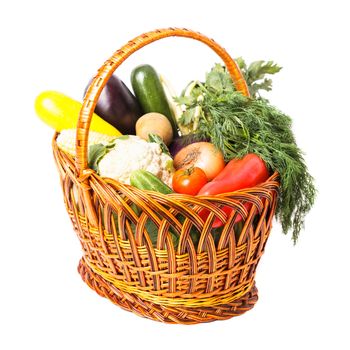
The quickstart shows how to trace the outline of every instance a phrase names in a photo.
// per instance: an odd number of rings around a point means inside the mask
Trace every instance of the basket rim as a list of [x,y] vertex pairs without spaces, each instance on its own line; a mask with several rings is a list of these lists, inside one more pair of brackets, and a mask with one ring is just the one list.
[[179,198],[177,197],[186,198],[195,198],[208,200],[216,198],[224,198],[249,192],[252,192],[263,189],[265,190],[267,185],[272,184],[278,188],[280,185],[278,180],[279,176],[278,172],[276,171],[271,174],[267,180],[257,185],[252,187],[244,188],[238,190],[212,195],[192,195],[176,193],[164,194],[156,191],[139,189],[131,185],[123,183],[119,181],[112,178],[99,176],[96,171],[90,168],[85,169],[84,173],[79,178],[75,162],[75,157],[69,154],[60,148],[57,144],[56,140],[59,133],[57,130],[54,134],[52,141],[52,146],[54,150],[58,152],[63,153],[67,159],[71,163],[75,170],[75,174],[77,182],[81,182],[92,176],[100,182],[102,182],[106,185],[110,185],[112,184],[117,187],[123,188],[130,189],[134,192],[140,191],[146,193],[153,194],[157,194],[158,197],[171,198]]

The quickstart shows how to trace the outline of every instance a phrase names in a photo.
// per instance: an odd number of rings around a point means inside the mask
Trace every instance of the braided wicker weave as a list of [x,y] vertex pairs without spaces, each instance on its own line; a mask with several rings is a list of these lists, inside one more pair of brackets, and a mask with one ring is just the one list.
[[[257,292],[254,281],[256,269],[268,238],[275,209],[279,185],[276,172],[264,183],[256,187],[221,195],[201,197],[178,194],[165,195],[160,193],[139,190],[108,178],[101,178],[87,166],[87,145],[89,126],[96,103],[103,88],[117,67],[134,52],[146,45],[159,39],[172,36],[186,37],[201,41],[211,48],[222,58],[238,90],[248,96],[247,86],[234,60],[217,43],[201,34],[186,29],[170,28],[146,33],[134,39],[113,54],[98,71],[85,96],[77,127],[76,160],[62,151],[56,145],[56,134],[52,144],[56,163],[59,171],[66,208],[82,246],[83,254],[78,269],[84,281],[99,294],[125,309],[145,317],[163,322],[188,324],[225,319],[241,314],[252,308],[257,300]],[[151,220],[158,230],[157,243],[153,246],[146,226]],[[225,223],[219,236],[214,239],[212,225],[216,217]],[[239,233],[235,224],[236,215],[242,215],[243,223]],[[210,214],[204,222],[199,213],[203,208],[210,209]],[[221,206],[233,207],[233,213],[227,217]],[[170,231],[178,236],[178,244],[174,245]],[[246,210],[245,202],[252,203],[251,210]],[[199,237],[193,240],[193,232]],[[139,208],[136,214],[133,205]]]

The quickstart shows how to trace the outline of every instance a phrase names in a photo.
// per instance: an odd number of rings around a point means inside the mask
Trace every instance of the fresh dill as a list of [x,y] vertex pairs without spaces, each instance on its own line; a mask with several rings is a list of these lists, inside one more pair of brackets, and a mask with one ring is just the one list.
[[[264,74],[273,74],[281,69],[270,61],[265,65],[262,60],[258,63],[242,69],[246,78],[250,67],[255,71],[247,81],[252,97],[248,98],[235,90],[230,77],[225,68],[217,64],[207,75],[205,83],[196,83],[190,94],[179,98],[178,102],[186,106],[186,110],[179,122],[186,126],[194,124],[192,118],[196,118],[196,129],[192,128],[191,132],[211,140],[218,148],[222,150],[226,161],[236,158],[240,158],[249,153],[254,153],[260,156],[268,166],[271,172],[277,171],[280,178],[280,191],[277,204],[276,217],[280,222],[284,233],[292,232],[292,237],[295,244],[304,225],[305,216],[309,211],[314,203],[316,192],[313,178],[309,173],[301,150],[297,145],[292,129],[292,121],[290,117],[279,110],[259,95],[259,89],[271,90],[271,80],[264,78]],[[263,79],[262,85],[256,82],[257,79]]]

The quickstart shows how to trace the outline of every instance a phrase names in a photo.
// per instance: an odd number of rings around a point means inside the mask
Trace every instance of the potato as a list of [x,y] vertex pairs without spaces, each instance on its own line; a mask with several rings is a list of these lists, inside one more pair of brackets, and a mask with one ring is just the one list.
[[151,133],[156,134],[161,137],[166,145],[170,144],[173,138],[173,132],[171,124],[167,117],[159,113],[152,112],[144,115],[137,120],[136,125],[136,135],[143,139],[148,140],[148,135]]

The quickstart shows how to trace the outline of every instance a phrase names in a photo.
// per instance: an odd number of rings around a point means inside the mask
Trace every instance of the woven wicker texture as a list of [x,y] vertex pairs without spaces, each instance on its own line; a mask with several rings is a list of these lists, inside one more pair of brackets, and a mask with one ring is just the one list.
[[[148,318],[171,323],[195,323],[228,318],[243,313],[252,307],[257,300],[254,279],[257,265],[263,252],[270,230],[275,208],[278,189],[277,174],[273,174],[268,181],[256,187],[221,195],[197,197],[179,194],[164,195],[156,192],[143,191],[107,178],[101,178],[93,171],[87,168],[87,138],[91,116],[100,92],[115,69],[131,54],[142,47],[156,40],[170,36],[183,36],[198,40],[208,45],[221,57],[229,70],[237,89],[248,95],[246,85],[237,66],[225,50],[213,41],[198,33],[183,29],[170,28],[147,33],[136,38],[119,50],[101,67],[86,94],[77,129],[77,158],[73,158],[58,148],[54,137],[53,144],[54,156],[59,170],[66,208],[82,246],[83,254],[79,269],[84,281],[100,294],[126,309]],[[216,217],[225,223],[218,233],[212,226]],[[205,208],[211,213],[204,222],[198,213]],[[228,218],[222,208],[229,205],[234,211]],[[236,215],[241,215],[243,219],[240,225],[235,224]],[[252,203],[251,208],[248,212],[245,203]]]
[[175,307],[168,307],[163,305],[159,305],[145,301],[134,295],[123,293],[108,282],[95,273],[81,260],[78,267],[78,270],[83,280],[94,290],[101,296],[105,297],[117,305],[128,311],[131,310],[136,314],[150,319],[167,323],[190,324],[194,324],[228,319],[235,316],[239,316],[252,308],[258,300],[257,289],[254,285],[249,292],[239,299],[229,304],[225,304],[214,307],[204,307],[188,308],[179,306]]

